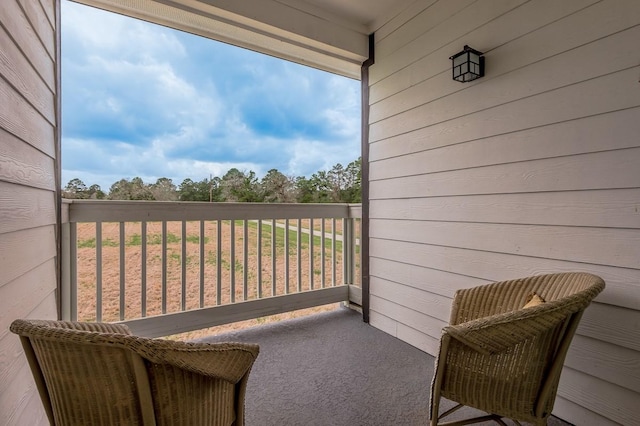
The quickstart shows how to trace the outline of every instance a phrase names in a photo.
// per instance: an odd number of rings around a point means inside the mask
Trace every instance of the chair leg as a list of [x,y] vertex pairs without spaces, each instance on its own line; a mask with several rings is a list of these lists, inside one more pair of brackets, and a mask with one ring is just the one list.
[[478,417],[455,421],[440,423],[436,426],[464,426],[472,424],[484,422],[493,420],[497,423],[502,426],[507,426],[507,424],[502,420],[500,416],[491,414],[486,415]]
[[439,417],[438,415],[440,399],[439,392],[435,392],[438,394],[436,395],[432,395],[431,405],[430,416],[430,426],[436,426],[438,425]]

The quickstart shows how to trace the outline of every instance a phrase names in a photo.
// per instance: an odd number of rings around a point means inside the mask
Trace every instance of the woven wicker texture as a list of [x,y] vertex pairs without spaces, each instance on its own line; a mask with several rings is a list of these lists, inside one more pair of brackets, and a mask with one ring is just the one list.
[[[559,273],[501,282],[457,291],[454,298],[449,326],[444,328],[431,393],[431,425],[437,425],[440,396],[502,417],[543,425],[552,411],[561,370],[569,345],[584,309],[604,288],[604,282],[597,276],[584,273]],[[522,309],[533,292],[541,296],[545,303]]]
[[29,363],[50,421],[53,425],[240,425],[244,424],[244,398],[249,373],[259,351],[258,345],[234,343],[206,344],[142,338],[132,335],[126,326],[116,324],[31,320],[15,320],[11,326],[11,331],[20,335]]

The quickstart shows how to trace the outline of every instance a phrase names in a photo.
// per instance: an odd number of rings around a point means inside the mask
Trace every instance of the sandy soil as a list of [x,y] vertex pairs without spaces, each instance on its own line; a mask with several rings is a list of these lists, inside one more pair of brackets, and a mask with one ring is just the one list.
[[[232,231],[231,221],[221,223],[220,236],[216,222],[205,222],[204,245],[204,258],[200,253],[200,222],[187,222],[184,236],[181,222],[168,222],[166,256],[163,252],[162,239],[162,224],[158,222],[147,222],[147,248],[146,261],[143,266],[141,237],[142,225],[138,222],[126,223],[124,231],[124,260],[120,262],[120,227],[118,223],[102,223],[102,262],[101,267],[102,321],[115,321],[163,314],[163,265],[166,261],[166,295],[164,299],[164,313],[180,312],[183,299],[182,278],[184,273],[185,280],[184,303],[187,310],[201,307],[201,263],[205,269],[202,282],[204,307],[230,303],[233,293],[235,302],[256,299],[260,289],[264,298],[273,295],[272,283],[271,228],[263,225],[261,253],[259,257],[257,243],[257,225],[249,223],[247,235],[247,262],[244,264],[244,228],[238,221],[234,228],[235,251],[233,260],[231,251]],[[78,227],[78,319],[83,322],[96,320],[96,229],[94,223],[80,223]],[[289,240],[289,278],[287,284],[290,294],[298,290],[298,267],[301,273],[301,291],[310,290],[310,270],[313,271],[314,289],[322,286],[321,250],[319,244],[314,245],[313,267],[311,269],[308,243],[303,241],[298,265],[295,232]],[[338,304],[334,304],[186,333],[173,337],[185,339],[199,337],[336,308]],[[285,294],[285,248],[282,230],[276,237],[275,295]],[[331,286],[332,271],[331,244],[327,240],[325,250],[324,286]],[[336,283],[342,283],[342,254],[337,250]],[[120,312],[121,274],[124,274],[124,310]],[[184,272],[182,265],[182,239],[186,240],[186,257]],[[142,268],[145,267],[146,288],[143,292]],[[326,232],[331,232],[331,220],[326,220]],[[142,296],[146,297],[146,311],[142,312]],[[341,234],[341,221],[337,221],[336,232]],[[246,291],[243,285],[246,268],[247,280]],[[232,293],[232,275],[235,280],[235,288]],[[220,283],[218,283],[218,263],[220,267]],[[261,270],[259,286],[257,270]],[[219,236],[221,249],[218,254],[218,240]],[[319,223],[314,223],[314,228],[319,229]]]

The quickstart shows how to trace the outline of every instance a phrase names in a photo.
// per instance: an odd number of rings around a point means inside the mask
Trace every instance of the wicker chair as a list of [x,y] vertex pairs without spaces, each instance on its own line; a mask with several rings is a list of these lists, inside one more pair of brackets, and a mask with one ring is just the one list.
[[[568,348],[585,308],[604,288],[604,281],[596,276],[584,273],[559,273],[501,282],[457,291],[453,302],[450,325],[444,328],[431,389],[430,412],[432,425],[460,425],[492,420],[505,426],[501,418],[511,418],[517,425],[521,421],[544,426],[553,408],[560,375]],[[489,414],[480,417],[443,423],[437,422],[463,406],[473,407]],[[441,396],[459,404],[438,416]],[[535,306],[522,308],[533,292],[545,301]]]
[[50,423],[56,425],[244,425],[244,399],[249,373],[259,351],[258,345],[227,343],[217,344],[189,343],[158,339],[150,339],[133,336],[126,326],[117,324],[30,320],[16,320],[10,326],[11,331],[19,335]]

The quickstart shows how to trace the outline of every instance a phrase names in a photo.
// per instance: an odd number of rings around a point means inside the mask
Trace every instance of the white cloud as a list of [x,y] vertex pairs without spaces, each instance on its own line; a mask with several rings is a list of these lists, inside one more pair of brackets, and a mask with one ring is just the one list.
[[219,43],[73,3],[62,1],[63,65],[63,184],[76,176],[89,184],[98,183],[105,190],[118,179],[138,176],[149,182],[161,177],[170,177],[178,184],[187,177],[200,180],[210,175],[221,176],[233,167],[262,175],[273,167],[288,175],[309,176],[319,170],[327,170],[340,161],[344,166],[360,156],[360,98],[358,82]]

